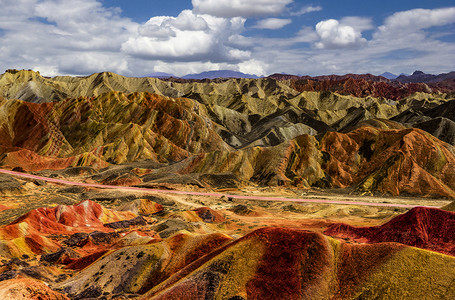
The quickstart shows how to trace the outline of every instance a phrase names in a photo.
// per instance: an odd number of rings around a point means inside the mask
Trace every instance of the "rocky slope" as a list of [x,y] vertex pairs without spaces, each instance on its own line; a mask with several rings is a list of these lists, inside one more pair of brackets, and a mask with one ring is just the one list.
[[[455,102],[448,94],[416,93],[397,102],[386,98],[365,97],[361,98],[331,92],[299,91],[289,80],[261,79],[233,79],[217,81],[172,82],[149,78],[127,78],[111,73],[102,73],[84,77],[65,77],[45,78],[32,71],[7,71],[0,79],[2,94],[24,99],[0,99],[0,163],[6,167],[32,171],[80,166],[105,167],[110,165],[142,161],[150,163],[118,178],[106,179],[105,183],[137,185],[144,183],[143,175],[167,178],[169,174],[191,174],[196,179],[202,174],[232,174],[236,180],[264,185],[291,185],[303,187],[350,187],[359,192],[454,197],[454,178],[452,173],[454,161],[454,145],[453,106]],[[385,83],[381,77],[348,75],[340,78],[318,78],[319,82],[343,80],[369,80],[375,83]],[[34,86],[34,93],[15,91],[24,88],[25,81]],[[176,98],[163,95],[186,96]],[[430,134],[410,127],[423,129]]]
[[[404,272],[415,272],[420,266],[418,257],[431,260],[434,264],[442,267],[443,261],[448,263],[443,269],[449,270],[453,269],[451,257],[444,257],[440,263],[435,263],[438,259],[429,252],[408,248],[398,244],[352,245],[335,241],[316,233],[287,229],[269,228],[256,231],[216,251],[211,255],[198,260],[145,294],[139,299],[197,299],[210,298],[237,299],[294,299],[305,298],[340,299],[386,297],[414,297],[430,295],[436,297],[443,295],[432,289],[438,284],[444,292],[451,290],[448,278],[439,273],[431,284],[418,287],[414,286],[424,278],[413,278]],[[421,273],[426,274],[431,270],[423,268]]]
[[[380,296],[406,298],[426,297],[437,298],[455,296],[453,286],[455,263],[450,226],[454,213],[433,209],[416,208],[380,226],[356,228],[345,225],[331,225],[324,234],[290,227],[268,227],[252,230],[242,237],[221,233],[235,224],[227,219],[227,212],[202,207],[189,211],[176,211],[172,205],[149,216],[156,204],[135,200],[110,210],[90,200],[79,204],[32,211],[12,223],[0,228],[2,232],[30,237],[31,229],[40,230],[40,239],[31,244],[15,242],[16,252],[0,252],[3,263],[0,268],[0,294],[11,299],[154,299],[289,299],[312,298],[350,299],[355,298],[374,299]],[[55,248],[39,247],[45,239],[53,241]],[[13,230],[12,226],[25,223],[30,225],[19,225],[26,230]],[[443,255],[425,249],[436,250],[450,255]],[[168,234],[169,226],[174,226],[173,233]],[[35,251],[28,251],[30,245],[35,245]],[[9,245],[1,249],[12,249]]]
[[453,229],[455,217],[454,212],[431,208],[417,207],[402,215],[397,217],[382,225],[374,227],[355,227],[345,224],[335,224],[330,226],[324,233],[330,236],[341,238],[346,238],[369,243],[394,242],[431,250],[455,256],[454,238],[450,233]]

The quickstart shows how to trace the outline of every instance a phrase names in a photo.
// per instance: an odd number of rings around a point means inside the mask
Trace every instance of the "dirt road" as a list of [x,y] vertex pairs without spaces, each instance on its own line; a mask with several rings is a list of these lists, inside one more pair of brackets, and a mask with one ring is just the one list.
[[335,200],[313,199],[293,198],[271,197],[255,196],[241,195],[217,193],[212,193],[188,191],[166,190],[141,188],[137,187],[129,187],[109,185],[94,184],[70,181],[61,179],[44,177],[18,172],[0,169],[0,173],[8,174],[14,176],[33,179],[42,180],[47,182],[68,185],[88,187],[109,189],[125,190],[146,193],[162,193],[167,194],[190,195],[194,196],[225,197],[235,199],[253,200],[272,201],[290,202],[313,203],[329,204],[350,205],[373,206],[407,208],[412,208],[422,205],[411,205],[391,203],[381,203],[373,202],[353,201]]

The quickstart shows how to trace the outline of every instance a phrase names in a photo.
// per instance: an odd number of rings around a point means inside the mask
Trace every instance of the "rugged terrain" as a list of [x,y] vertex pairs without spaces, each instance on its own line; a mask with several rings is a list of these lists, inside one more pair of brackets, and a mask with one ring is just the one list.
[[[136,185],[177,173],[190,180],[222,174],[229,174],[234,182],[304,187],[341,188],[349,187],[358,192],[398,195],[402,193],[431,196],[454,197],[454,162],[455,123],[453,93],[415,93],[397,101],[382,97],[376,98],[370,96],[362,98],[329,91],[299,91],[291,81],[271,78],[176,82],[149,78],[128,78],[110,73],[102,73],[80,78],[67,77],[45,78],[32,71],[9,71],[0,77],[0,88],[4,98],[0,102],[0,163],[6,167],[34,171],[79,166],[91,166],[98,169],[114,164],[144,162],[122,179],[110,179]],[[367,80],[362,77],[339,80]]]
[[[185,80],[181,79],[129,78],[110,73],[100,73],[85,77],[44,77],[33,71],[9,70],[0,77],[0,168],[38,176],[25,177],[0,174],[0,298],[9,299],[323,299],[385,298],[430,299],[455,296],[455,241],[453,237],[455,186],[455,96],[450,73],[439,76],[413,75],[392,80],[370,75],[303,77],[279,75],[256,79]],[[302,199],[287,202],[283,198]]]

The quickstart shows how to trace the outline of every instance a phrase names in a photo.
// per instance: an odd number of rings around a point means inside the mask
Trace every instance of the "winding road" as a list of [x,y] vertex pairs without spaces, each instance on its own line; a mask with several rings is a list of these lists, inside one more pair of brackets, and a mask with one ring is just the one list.
[[[422,205],[412,205],[389,203],[381,203],[357,201],[331,200],[317,199],[288,198],[276,197],[254,196],[241,195],[217,193],[198,192],[190,191],[166,190],[135,187],[130,187],[109,185],[95,184],[77,182],[54,178],[45,177],[2,169],[0,169],[0,173],[7,174],[14,176],[25,178],[35,179],[53,183],[68,185],[98,188],[109,189],[126,190],[145,193],[157,193],[172,194],[197,196],[220,197],[225,197],[235,199],[251,200],[274,201],[289,202],[312,203],[330,204],[349,205],[372,206],[406,208],[413,208]],[[435,207],[433,206],[425,206],[428,207]]]

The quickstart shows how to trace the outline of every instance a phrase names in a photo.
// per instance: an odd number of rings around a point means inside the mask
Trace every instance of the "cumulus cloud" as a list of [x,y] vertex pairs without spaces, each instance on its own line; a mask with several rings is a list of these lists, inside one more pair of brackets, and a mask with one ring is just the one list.
[[[455,23],[455,17],[451,17],[455,8],[426,10],[416,9],[396,13],[385,19],[380,27],[374,27],[370,18],[348,17],[326,23],[325,21],[319,23],[319,30],[314,30],[317,40],[307,39],[315,48],[291,52],[295,60],[307,62],[306,66],[311,66],[310,74],[338,73],[363,73],[367,72],[378,74],[387,71],[398,73],[405,72],[412,72],[416,69],[421,69],[427,72],[438,73],[452,71],[455,67],[454,61],[455,43],[438,39],[439,34],[435,34],[436,26],[440,26]],[[372,38],[367,41],[362,35],[362,31],[373,30]],[[312,31],[308,28],[300,33],[301,36],[311,37]],[[344,25],[353,28],[348,30],[349,35],[339,31]],[[443,34],[445,29],[441,28],[439,33]],[[295,71],[296,68],[289,65],[290,69]],[[281,62],[282,66],[287,64]]]
[[341,48],[350,48],[357,47],[361,45],[366,43],[366,39],[362,37],[361,31],[351,26],[343,24],[338,21],[334,19],[330,19],[323,21],[319,22],[316,26],[316,33],[320,36],[320,41],[314,44],[316,48],[334,49]]
[[136,57],[143,59],[153,59],[169,61],[170,60],[203,60],[205,56],[209,54],[212,48],[216,45],[213,36],[207,33],[190,31],[179,31],[174,34],[176,35],[165,39],[159,39],[148,36],[139,36],[131,38],[122,45],[122,49],[124,52]]
[[198,14],[208,14],[214,16],[226,18],[237,17],[253,17],[275,15],[282,13],[285,9],[287,5],[293,2],[293,0],[192,0],[193,10]]
[[185,31],[204,31],[209,29],[208,25],[204,18],[195,15],[189,10],[184,10],[176,17],[163,16],[153,17],[143,25],[138,28],[138,34],[145,37],[156,38],[160,38],[166,40],[172,37],[176,37],[176,30]]
[[209,28],[207,23],[205,19],[202,17],[195,15],[192,11],[188,10],[185,10],[180,13],[178,17],[174,19],[171,18],[171,25],[175,27],[180,30],[193,31],[203,31],[208,29]]
[[[233,61],[240,61],[249,58],[250,52],[239,49],[232,46],[229,41],[231,36],[237,35],[243,31],[245,19],[238,17],[228,19],[216,17],[208,15],[196,15],[191,10],[186,10],[176,17],[155,17],[151,19],[139,28],[137,35],[129,38],[122,46],[122,51],[139,58],[169,61],[210,61],[214,62]],[[167,31],[170,35],[165,35]]]
[[293,20],[289,19],[269,18],[258,21],[256,25],[252,26],[253,28],[262,29],[269,29],[273,30],[282,28],[287,25],[293,22],[291,21]]

